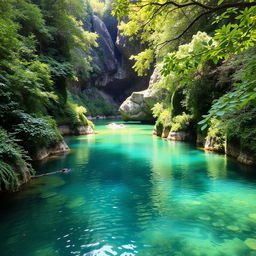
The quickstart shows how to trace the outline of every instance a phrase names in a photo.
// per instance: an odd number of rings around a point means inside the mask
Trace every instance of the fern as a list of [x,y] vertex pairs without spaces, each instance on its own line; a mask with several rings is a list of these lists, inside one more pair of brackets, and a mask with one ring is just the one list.
[[8,191],[16,191],[19,185],[19,181],[18,176],[14,169],[7,163],[0,160],[0,191],[1,189],[1,188]]

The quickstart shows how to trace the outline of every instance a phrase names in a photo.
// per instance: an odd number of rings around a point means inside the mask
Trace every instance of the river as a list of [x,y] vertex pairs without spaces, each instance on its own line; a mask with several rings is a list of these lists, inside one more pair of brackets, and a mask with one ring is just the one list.
[[64,168],[71,168],[71,173],[62,173],[36,179],[26,185],[22,191],[10,196],[2,198],[0,216],[0,256],[7,256],[101,256],[112,255],[131,256],[135,255],[142,256],[252,256],[256,254],[256,172],[229,159],[222,155],[202,151],[190,144],[178,142],[171,142],[152,136],[152,126],[135,123],[126,124],[124,129],[110,129],[105,126],[108,121],[95,121],[97,134],[93,135],[65,138],[72,151],[68,154],[52,157],[35,165],[38,173],[55,171]]

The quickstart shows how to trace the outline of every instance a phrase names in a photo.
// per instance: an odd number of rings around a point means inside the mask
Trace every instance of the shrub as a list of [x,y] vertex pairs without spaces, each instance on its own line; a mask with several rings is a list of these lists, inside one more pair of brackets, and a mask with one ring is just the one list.
[[193,123],[193,120],[192,115],[189,115],[184,113],[181,115],[176,116],[172,119],[171,124],[171,131],[186,131],[190,129]]
[[51,146],[55,144],[62,139],[62,137],[59,132],[56,125],[55,121],[49,117],[40,117],[40,118],[21,112],[22,113],[17,113],[17,117],[18,121],[16,125],[13,125],[12,129],[16,137],[21,140],[21,143],[27,151],[31,154],[35,151],[33,150],[43,147],[47,147]]
[[102,115],[108,116],[117,114],[117,107],[108,102],[100,95],[99,91],[96,88],[86,89],[85,93],[79,93],[69,92],[69,100],[79,105],[84,106],[87,110],[87,115],[93,116]]
[[215,150],[220,151],[224,150],[226,138],[225,134],[225,130],[220,120],[214,119],[213,120],[212,118],[211,123],[207,132],[207,137],[212,140],[214,141],[214,145],[211,146],[213,146]]
[[256,124],[256,108],[252,106],[248,105],[249,106],[246,106],[242,109],[231,114],[225,116],[225,120],[224,121],[226,129],[228,141],[229,142],[237,144],[235,146],[239,147],[247,152],[251,153],[255,155],[256,155],[256,128],[255,130]]
[[9,135],[7,133],[4,129],[0,128],[0,138],[1,136],[0,145],[0,190],[4,190],[13,191],[17,189],[19,185],[19,180],[24,177],[24,173],[21,171],[21,167],[27,167],[32,173],[32,168],[28,161],[29,159],[22,147],[17,144],[15,139]]

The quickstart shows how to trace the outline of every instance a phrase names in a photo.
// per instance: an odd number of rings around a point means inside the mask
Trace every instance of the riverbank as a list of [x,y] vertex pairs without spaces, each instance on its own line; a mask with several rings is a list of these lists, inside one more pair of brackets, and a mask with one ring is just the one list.
[[177,132],[172,131],[168,128],[160,126],[156,127],[155,125],[153,132],[153,135],[172,141],[189,142],[193,142],[197,144],[201,148],[205,150],[224,154],[234,159],[240,163],[251,166],[256,166],[256,157],[249,152],[245,151],[237,146],[231,143],[226,142],[224,146],[219,146],[219,141],[215,138],[205,137],[200,134],[196,134],[195,132],[187,131],[175,131]]

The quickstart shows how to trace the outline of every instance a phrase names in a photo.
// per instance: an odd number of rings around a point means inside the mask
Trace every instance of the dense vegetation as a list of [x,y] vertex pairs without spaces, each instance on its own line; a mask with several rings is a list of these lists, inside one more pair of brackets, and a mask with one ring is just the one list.
[[75,0],[68,1],[64,0],[0,0],[0,118],[1,145],[0,160],[0,189],[16,190],[21,175],[25,175],[32,170],[28,155],[33,156],[33,152],[43,147],[50,147],[62,139],[56,125],[65,124],[71,126],[92,124],[85,118],[86,109],[73,103],[72,97],[68,97],[68,86],[74,82],[87,79],[92,68],[91,58],[89,54],[92,47],[96,46],[97,35],[85,29],[89,20],[89,8],[85,1]]
[[256,121],[255,112],[256,97],[255,56],[256,26],[256,2],[251,0],[237,1],[228,0],[180,1],[164,1],[160,0],[152,1],[137,1],[117,0],[114,5],[114,13],[120,20],[120,29],[124,35],[141,40],[148,47],[137,55],[130,58],[135,60],[134,68],[141,76],[154,64],[160,69],[162,79],[155,87],[163,87],[169,89],[169,95],[164,102],[157,103],[152,110],[157,120],[156,125],[163,128],[167,127],[172,131],[185,131],[193,128],[198,135],[213,139],[213,147],[217,150],[224,150],[224,146],[234,146],[239,150],[248,153],[252,156],[256,157],[255,140],[255,125]]

